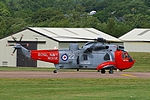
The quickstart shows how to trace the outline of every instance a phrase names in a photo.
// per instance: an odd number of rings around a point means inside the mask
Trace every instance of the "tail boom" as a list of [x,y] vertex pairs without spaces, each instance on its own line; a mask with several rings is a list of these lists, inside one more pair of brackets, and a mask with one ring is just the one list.
[[31,58],[35,60],[39,60],[52,63],[57,64],[59,63],[59,54],[58,50],[31,50],[30,54],[31,52]]

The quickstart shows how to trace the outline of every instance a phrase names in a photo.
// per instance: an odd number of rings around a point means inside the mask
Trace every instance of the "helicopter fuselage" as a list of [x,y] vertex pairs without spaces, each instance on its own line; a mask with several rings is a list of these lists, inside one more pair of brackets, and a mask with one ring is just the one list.
[[[7,46],[13,46],[14,48],[14,50],[12,54],[13,55],[17,49],[21,49],[22,53],[27,57],[32,59],[37,60],[53,63],[55,66],[57,70],[55,70],[54,73],[57,73],[58,68],[59,69],[77,69],[77,71],[80,69],[95,69],[99,71],[101,70],[101,73],[105,73],[105,70],[108,69],[110,74],[113,74],[113,70],[119,69],[121,71],[132,67],[135,62],[130,56],[124,49],[124,47],[110,44],[104,44],[106,41],[107,40],[100,37],[96,39],[95,38],[93,42],[88,42],[83,45],[80,49],[78,43],[71,43],[68,49],[61,49],[43,50],[29,50],[22,46],[24,45],[20,43],[23,37],[23,34],[18,42],[15,37],[12,36],[13,39],[16,44],[10,44]],[[87,40],[91,40],[92,39],[80,38],[81,39]],[[73,37],[71,38],[76,39],[78,39],[79,38]],[[27,45],[29,44],[25,45],[23,46],[29,46]]]
[[[79,50],[78,44],[75,43],[71,44],[70,45],[69,49],[64,49],[60,50],[56,49],[52,50],[31,50],[30,53],[32,59],[45,61],[46,62],[54,63],[56,69],[78,69],[76,70],[83,69],[90,69],[103,70],[107,69],[116,70],[116,69],[123,70],[130,68],[134,64],[135,60],[132,59],[126,51],[119,49],[118,49],[116,45],[106,45],[99,43],[90,42],[86,44],[81,48]],[[127,56],[127,58],[123,58],[126,56]]]

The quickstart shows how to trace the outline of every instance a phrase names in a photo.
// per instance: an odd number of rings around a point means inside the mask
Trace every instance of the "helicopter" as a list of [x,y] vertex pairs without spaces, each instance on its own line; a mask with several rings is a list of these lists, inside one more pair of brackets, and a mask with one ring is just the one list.
[[[112,44],[104,44],[109,41],[101,37],[96,38],[98,39],[94,39],[80,38],[81,39],[89,40],[93,40],[86,43],[80,48],[78,43],[70,43],[69,48],[64,49],[60,49],[42,50],[28,50],[28,49],[24,47],[29,45],[28,44],[24,45],[22,45],[21,40],[22,42],[23,34],[18,42],[15,37],[12,36],[13,40],[17,43],[15,44],[10,44],[7,46],[13,46],[14,48],[13,55],[17,49],[21,49],[23,55],[31,59],[43,61],[52,63],[56,66],[54,67],[57,69],[52,72],[57,73],[59,69],[75,69],[78,71],[81,69],[85,69],[96,70],[101,73],[104,74],[106,73],[106,70],[108,70],[110,75],[114,73],[114,70],[118,70],[122,71],[131,68],[135,62],[135,60],[131,57],[127,51],[125,51],[123,46],[120,46]],[[63,38],[72,38],[76,39],[76,37],[60,37]]]

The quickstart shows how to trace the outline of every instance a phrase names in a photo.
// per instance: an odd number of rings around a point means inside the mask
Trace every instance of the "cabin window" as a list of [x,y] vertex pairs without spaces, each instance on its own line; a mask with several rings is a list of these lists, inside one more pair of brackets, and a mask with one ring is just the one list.
[[83,54],[83,60],[88,60],[88,58],[86,54]]
[[104,59],[105,61],[110,60],[109,54],[107,52],[106,55],[105,54]]

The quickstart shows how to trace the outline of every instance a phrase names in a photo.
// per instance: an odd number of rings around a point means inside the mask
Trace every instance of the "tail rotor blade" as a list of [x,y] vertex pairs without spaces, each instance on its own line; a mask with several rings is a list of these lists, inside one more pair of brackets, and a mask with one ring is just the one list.
[[28,47],[30,45],[28,44],[22,44],[22,46],[24,46]]
[[15,54],[16,49],[17,48],[15,48],[11,55],[13,56],[14,52]]
[[11,36],[15,42],[17,42],[14,36]]
[[21,38],[20,39],[20,43],[24,35],[22,34]]
[[15,46],[15,44],[8,44],[5,46]]
[[[17,49],[21,49],[22,47],[22,46],[21,42],[24,35],[22,33],[22,36],[21,36],[19,41],[16,40],[18,39],[13,36],[11,36],[14,41],[16,44],[8,44],[5,46],[13,46],[15,48],[12,53],[11,55],[13,56],[13,55]],[[24,46],[28,46],[28,44],[27,44]]]

